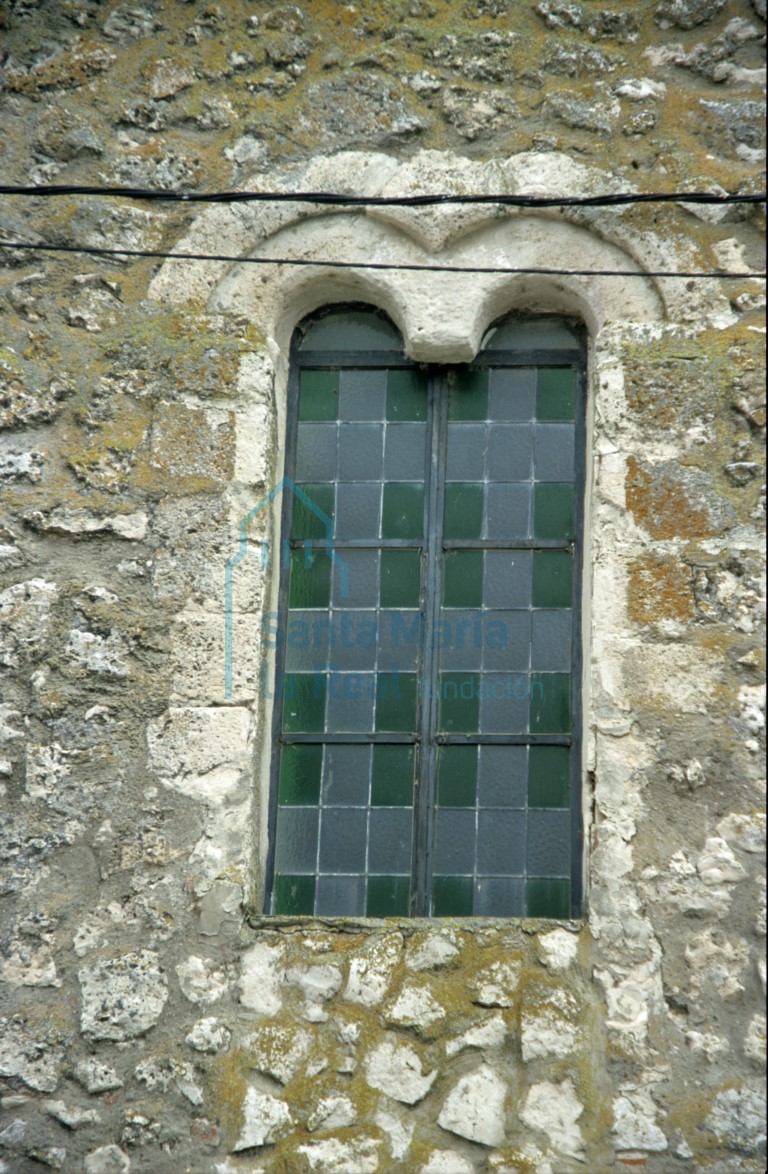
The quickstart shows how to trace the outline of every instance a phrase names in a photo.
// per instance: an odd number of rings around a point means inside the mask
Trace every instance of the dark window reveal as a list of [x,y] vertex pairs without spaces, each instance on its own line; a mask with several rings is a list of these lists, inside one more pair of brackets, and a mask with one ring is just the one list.
[[582,529],[584,449],[584,342],[579,328],[558,318],[507,319],[492,329],[472,366],[423,368],[407,361],[396,329],[378,312],[354,309],[327,313],[296,331],[290,389],[286,472],[290,491],[284,494],[281,608],[268,633],[278,658],[269,910],[282,915],[568,917],[581,912],[579,551]]

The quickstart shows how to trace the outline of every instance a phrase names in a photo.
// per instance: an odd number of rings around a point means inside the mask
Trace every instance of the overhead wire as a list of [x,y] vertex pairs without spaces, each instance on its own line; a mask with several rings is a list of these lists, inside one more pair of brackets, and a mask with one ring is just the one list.
[[444,205],[499,205],[524,208],[571,207],[604,207],[654,203],[682,203],[707,205],[758,204],[767,201],[764,193],[659,192],[643,193],[621,192],[590,196],[555,197],[505,193],[483,194],[466,194],[440,193],[396,196],[357,196],[341,193],[232,190],[201,192],[149,189],[121,186],[56,185],[14,185],[0,184],[0,195],[5,195],[49,198],[68,195],[126,198],[144,201],[158,201],[192,203],[247,203],[252,202],[299,203],[360,207],[402,206],[413,207]]
[[[452,205],[492,205],[522,208],[581,208],[627,206],[632,204],[675,203],[705,205],[756,204],[765,202],[765,194],[692,192],[611,193],[592,196],[555,197],[518,194],[425,194],[405,196],[357,196],[328,192],[223,191],[213,192],[170,191],[119,186],[58,185],[0,185],[0,195],[42,198],[69,196],[107,197],[145,201],[192,203],[297,203],[345,207],[418,207]],[[255,265],[286,265],[335,269],[366,269],[395,271],[631,278],[684,279],[714,278],[732,280],[765,279],[766,273],[749,271],[595,270],[540,267],[462,266],[440,264],[365,262],[241,256],[218,253],[121,248],[0,240],[0,248],[22,251],[77,254],[94,256],[237,263]]]
[[567,269],[558,267],[460,266],[420,263],[396,263],[361,261],[340,261],[304,258],[276,257],[258,257],[230,254],[103,247],[11,241],[0,239],[0,249],[74,254],[118,258],[122,257],[230,263],[234,264],[309,267],[329,269],[340,269],[483,274],[488,275],[540,275],[565,277],[678,278],[688,279],[717,278],[735,280],[764,280],[768,275],[763,272],[744,271],[728,272],[719,270],[705,271],[657,270]]

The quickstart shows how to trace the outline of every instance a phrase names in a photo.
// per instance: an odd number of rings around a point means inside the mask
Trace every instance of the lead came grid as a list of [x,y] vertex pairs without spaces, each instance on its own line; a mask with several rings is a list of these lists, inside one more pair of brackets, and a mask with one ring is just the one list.
[[[571,840],[569,745],[488,745],[484,735],[570,735],[575,452],[575,373],[573,368],[466,369],[450,378],[442,517],[443,556],[437,634],[439,674],[431,686],[424,675],[425,501],[428,438],[426,383],[420,372],[406,370],[302,370],[296,455],[297,500],[294,504],[283,705],[284,733],[342,739],[284,745],[280,776],[274,908],[276,912],[382,916],[406,915],[410,908],[414,777],[418,745],[344,744],[344,734],[418,741],[421,706],[433,701],[441,740],[471,737],[476,744],[439,746],[432,826],[432,915],[569,916]],[[336,558],[345,560],[349,591],[341,592],[341,569],[319,544],[333,535]],[[381,764],[389,756],[390,795],[382,793]],[[514,548],[522,538],[531,549]]]

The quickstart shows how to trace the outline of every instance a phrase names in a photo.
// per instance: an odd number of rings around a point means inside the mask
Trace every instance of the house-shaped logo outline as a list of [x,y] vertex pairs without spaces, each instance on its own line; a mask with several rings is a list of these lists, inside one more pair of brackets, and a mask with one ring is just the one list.
[[[271,507],[277,497],[288,491],[314,514],[321,522],[325,530],[324,548],[333,565],[340,568],[340,598],[346,598],[349,593],[349,572],[347,562],[336,552],[333,541],[333,521],[302,488],[286,475],[240,520],[238,549],[225,565],[224,695],[227,700],[231,699],[233,692],[233,597],[235,569],[249,554],[249,528],[253,521]],[[269,541],[265,540],[260,544],[262,569],[266,570],[269,564]],[[305,551],[313,549],[312,540],[307,540]]]

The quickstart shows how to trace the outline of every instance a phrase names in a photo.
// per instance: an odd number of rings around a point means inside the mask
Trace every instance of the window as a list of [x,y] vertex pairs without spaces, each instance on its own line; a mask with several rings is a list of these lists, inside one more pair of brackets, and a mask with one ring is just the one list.
[[280,613],[270,619],[268,638],[277,655],[269,911],[280,915],[572,917],[581,910],[579,547],[582,523],[584,447],[584,341],[579,327],[560,318],[505,319],[490,330],[472,366],[421,368],[405,358],[398,332],[382,314],[366,309],[335,309],[305,323],[295,334],[289,398]]

